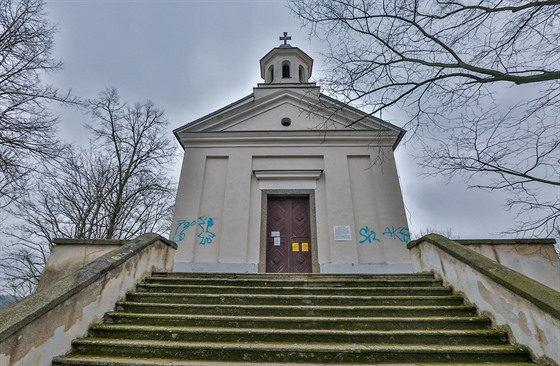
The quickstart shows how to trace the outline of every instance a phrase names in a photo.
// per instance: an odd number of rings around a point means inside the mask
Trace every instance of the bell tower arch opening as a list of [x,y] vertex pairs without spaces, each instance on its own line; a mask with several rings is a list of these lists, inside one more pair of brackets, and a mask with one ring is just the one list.
[[290,71],[290,62],[288,61],[283,61],[282,64],[282,78],[291,78]]
[[271,83],[274,81],[274,65],[270,65],[268,69],[268,73],[267,78],[264,82]]

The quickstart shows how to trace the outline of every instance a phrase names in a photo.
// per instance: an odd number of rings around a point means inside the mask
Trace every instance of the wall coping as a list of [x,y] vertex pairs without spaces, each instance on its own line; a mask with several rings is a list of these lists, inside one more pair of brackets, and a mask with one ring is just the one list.
[[104,255],[76,271],[55,282],[46,288],[29,296],[18,302],[0,311],[0,343],[17,331],[62,303],[69,298],[97,280],[113,269],[119,266],[155,242],[161,242],[177,250],[177,244],[156,234],[147,233],[127,242],[119,248]]
[[516,239],[458,239],[453,241],[463,245],[552,245],[556,244],[556,240],[552,238],[533,238],[527,239],[520,238]]
[[55,245],[122,245],[131,241],[129,240],[124,240],[102,239],[79,239],[59,238],[55,238],[50,241]]
[[465,263],[511,291],[531,302],[536,306],[558,319],[560,319],[560,292],[554,290],[520,273],[510,269],[472,250],[465,247],[457,241],[454,241],[437,234],[429,234],[419,239],[410,242],[407,246],[409,250],[425,242],[429,242],[455,258]]

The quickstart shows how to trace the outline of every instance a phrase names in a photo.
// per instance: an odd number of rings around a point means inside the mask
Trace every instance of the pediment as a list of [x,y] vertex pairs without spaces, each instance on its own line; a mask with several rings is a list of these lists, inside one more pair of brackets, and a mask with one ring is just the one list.
[[[183,132],[210,132],[243,131],[334,130],[388,130],[402,131],[402,129],[321,94],[283,88],[257,99],[252,94],[215,112],[174,130],[176,134]],[[288,118],[292,121],[288,127],[281,124],[283,118]]]

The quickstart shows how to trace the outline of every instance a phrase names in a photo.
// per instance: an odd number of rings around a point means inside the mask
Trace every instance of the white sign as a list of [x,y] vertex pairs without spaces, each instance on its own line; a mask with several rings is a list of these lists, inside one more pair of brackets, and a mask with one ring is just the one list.
[[334,227],[334,235],[335,241],[351,241],[351,227],[346,225],[337,225],[335,226]]
[[279,237],[274,237],[274,246],[280,246],[280,237],[278,236]]
[[271,234],[272,237],[280,237],[280,231],[272,231]]

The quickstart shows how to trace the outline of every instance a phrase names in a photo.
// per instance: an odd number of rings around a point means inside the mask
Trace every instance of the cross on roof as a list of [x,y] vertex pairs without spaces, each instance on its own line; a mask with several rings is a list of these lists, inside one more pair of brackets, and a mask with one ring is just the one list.
[[288,36],[288,32],[283,32],[283,36],[281,36],[280,35],[279,40],[284,41],[284,45],[287,45],[287,41],[290,40],[291,40],[291,36]]

